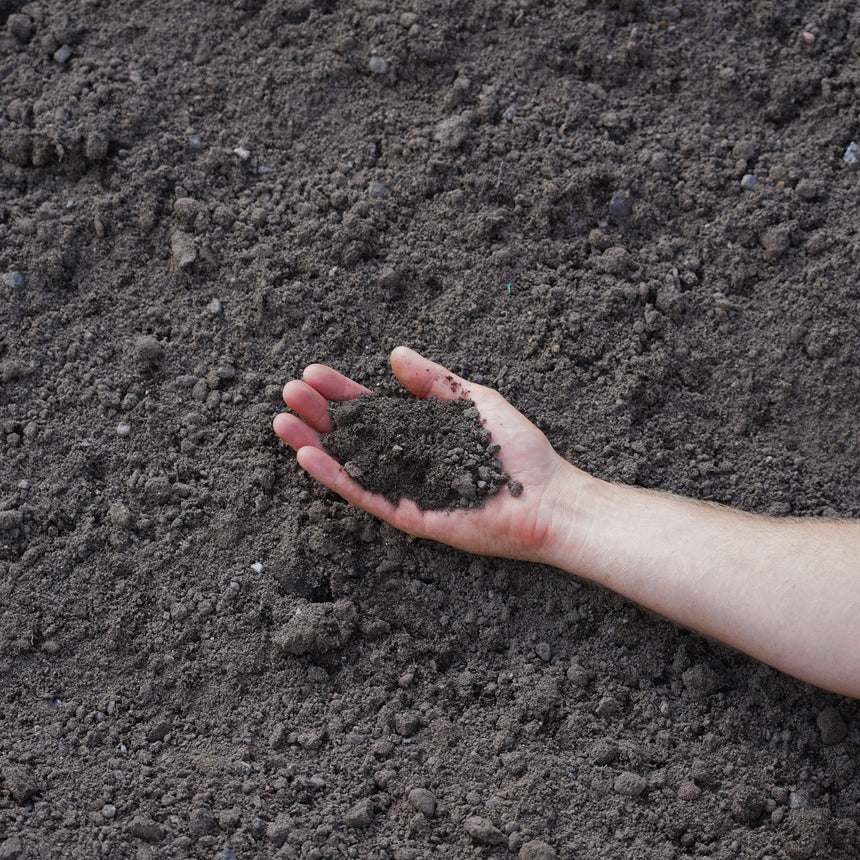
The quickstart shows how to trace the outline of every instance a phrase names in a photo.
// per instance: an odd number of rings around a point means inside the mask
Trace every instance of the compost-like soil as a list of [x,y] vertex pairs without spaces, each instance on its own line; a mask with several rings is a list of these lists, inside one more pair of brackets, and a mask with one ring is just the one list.
[[501,447],[492,442],[492,433],[482,425],[478,408],[464,396],[445,400],[432,396],[426,400],[366,394],[332,406],[330,410],[334,430],[321,437],[322,445],[363,488],[382,495],[397,507],[402,497],[411,500],[422,510],[479,507],[509,479],[496,455]]
[[40,0],[0,0],[0,858],[431,858],[857,858],[860,854],[859,703],[814,689],[550,568],[466,555],[398,533],[316,486],[270,429],[284,382],[321,360],[383,395],[394,392],[386,355],[403,342],[462,376],[500,389],[571,461],[600,476],[775,515],[860,517],[860,171],[849,146],[860,141],[860,7],[855,0],[726,0],[650,3],[633,0],[342,0]]

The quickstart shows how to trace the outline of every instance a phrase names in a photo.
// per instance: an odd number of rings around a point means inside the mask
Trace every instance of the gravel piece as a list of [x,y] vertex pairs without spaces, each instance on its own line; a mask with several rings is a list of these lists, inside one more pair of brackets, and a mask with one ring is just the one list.
[[373,74],[383,75],[387,73],[389,69],[389,64],[385,59],[379,56],[372,56],[369,61],[368,67]]
[[631,198],[626,191],[618,191],[612,197],[609,204],[609,213],[611,217],[619,219],[627,219],[633,214],[633,206]]
[[23,274],[16,271],[2,274],[2,284],[3,286],[15,289],[22,289],[25,285],[25,278]]
[[745,189],[750,190],[756,187],[757,183],[757,178],[752,174],[745,174],[740,181],[741,187]]
[[72,55],[72,49],[67,43],[58,49],[53,55],[53,59],[59,64],[62,65],[68,62]]
[[540,659],[544,662],[550,662],[552,655],[552,650],[550,644],[546,642],[540,642],[535,645],[535,652]]

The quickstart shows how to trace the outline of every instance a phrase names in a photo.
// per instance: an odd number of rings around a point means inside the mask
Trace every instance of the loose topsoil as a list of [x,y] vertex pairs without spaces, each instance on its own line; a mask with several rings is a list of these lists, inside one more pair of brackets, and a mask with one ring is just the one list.
[[649,3],[632,0],[342,0],[80,0],[0,1],[0,858],[330,857],[855,858],[860,855],[859,704],[804,685],[555,570],[468,555],[407,537],[350,508],[308,478],[270,430],[283,382],[322,360],[380,393],[393,392],[386,353],[406,342],[465,377],[497,387],[569,458],[596,475],[775,515],[860,517],[860,229],[858,195],[860,12],[856,0],[726,0]]
[[426,400],[401,398],[368,394],[334,405],[331,409],[334,432],[322,436],[322,445],[364,488],[383,495],[396,507],[402,497],[410,499],[422,510],[480,506],[509,479],[496,456],[501,446],[492,443],[491,432],[483,427],[478,410],[472,401],[461,397],[443,401],[433,396]]

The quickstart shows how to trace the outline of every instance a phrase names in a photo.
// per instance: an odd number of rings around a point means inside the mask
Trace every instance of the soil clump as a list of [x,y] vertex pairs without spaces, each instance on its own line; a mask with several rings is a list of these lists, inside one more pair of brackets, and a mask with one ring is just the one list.
[[321,437],[323,447],[343,465],[346,472],[366,489],[383,495],[396,507],[402,497],[412,499],[421,510],[464,507],[479,507],[509,479],[496,455],[500,446],[491,443],[491,433],[482,424],[478,410],[472,401],[462,398],[443,400],[436,397],[407,399],[375,394],[365,394],[351,400],[332,405],[330,412],[336,430]]

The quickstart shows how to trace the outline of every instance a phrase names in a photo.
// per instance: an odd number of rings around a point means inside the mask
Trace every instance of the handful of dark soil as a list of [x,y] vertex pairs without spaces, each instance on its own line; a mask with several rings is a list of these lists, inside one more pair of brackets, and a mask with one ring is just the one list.
[[496,456],[500,446],[491,443],[491,433],[482,425],[478,410],[471,400],[407,399],[371,394],[367,394],[331,406],[331,416],[335,431],[321,437],[323,446],[362,487],[385,496],[395,507],[403,496],[411,499],[423,510],[482,506],[488,496],[498,491],[509,479]]

